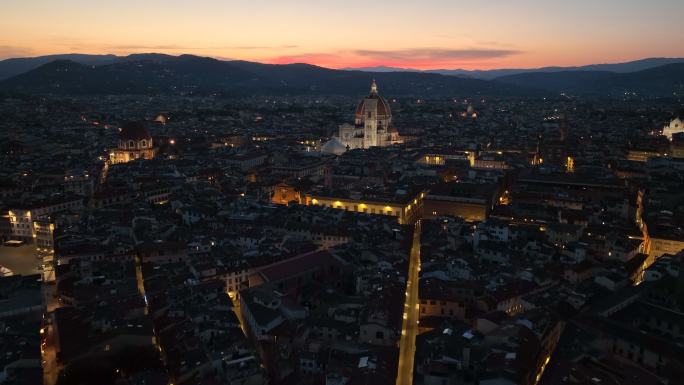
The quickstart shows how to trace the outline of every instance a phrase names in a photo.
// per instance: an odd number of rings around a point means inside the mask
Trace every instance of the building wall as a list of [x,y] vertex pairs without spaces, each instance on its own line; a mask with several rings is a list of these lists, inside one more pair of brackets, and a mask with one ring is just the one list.
[[665,254],[676,254],[683,250],[684,250],[684,240],[665,239],[657,238],[649,238],[648,247],[648,253],[650,257],[657,258]]
[[127,162],[138,159],[150,159],[154,158],[155,154],[154,149],[136,150],[118,149],[113,151],[110,155],[110,160],[112,164],[126,163]]
[[487,218],[489,211],[489,206],[485,203],[475,203],[452,201],[447,201],[428,197],[423,204],[423,218],[433,218],[445,215],[459,217],[467,221],[483,221]]
[[465,317],[465,304],[461,302],[431,299],[420,299],[420,318],[431,317],[440,317],[463,320]]
[[382,346],[394,346],[397,342],[397,337],[391,329],[381,325],[373,323],[368,323],[360,325],[359,342]]
[[275,187],[273,195],[271,199],[272,203],[288,205],[292,201],[300,202],[300,195],[293,186],[281,183],[276,186]]
[[391,216],[396,217],[400,224],[411,224],[416,222],[421,217],[423,203],[424,193],[419,193],[414,199],[405,205],[392,202],[376,202],[344,198],[337,198],[314,195],[307,195],[305,202],[306,205],[314,205],[328,207],[348,211],[371,214]]

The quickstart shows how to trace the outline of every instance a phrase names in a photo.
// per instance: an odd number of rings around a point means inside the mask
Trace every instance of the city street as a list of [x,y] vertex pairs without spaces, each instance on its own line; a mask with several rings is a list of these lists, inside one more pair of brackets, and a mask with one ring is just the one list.
[[420,265],[420,248],[421,222],[419,221],[415,226],[408,270],[406,292],[406,298],[404,308],[402,327],[402,334],[400,342],[400,350],[397,379],[396,385],[411,385],[413,380],[413,372],[415,348],[415,340],[418,333],[419,309],[418,284]]
[[56,356],[56,351],[54,338],[54,330],[52,325],[45,325],[43,329],[41,348],[43,364],[43,385],[54,385],[57,381],[59,373],[62,368],[58,362]]

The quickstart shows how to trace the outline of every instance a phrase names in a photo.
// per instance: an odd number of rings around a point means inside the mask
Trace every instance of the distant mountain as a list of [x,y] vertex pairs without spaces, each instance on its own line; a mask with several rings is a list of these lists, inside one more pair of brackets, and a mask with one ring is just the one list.
[[125,56],[119,56],[110,54],[102,55],[80,54],[62,54],[25,58],[13,58],[0,60],[0,80],[15,76],[29,71],[56,60],[67,60],[86,65],[105,65],[120,62],[159,59],[174,57],[169,55],[154,53],[143,53],[141,54],[133,54]]
[[[245,94],[264,93],[297,94],[358,94],[365,91],[372,79],[377,79],[383,94],[397,96],[406,95],[448,97],[484,95],[491,96],[525,96],[564,92],[581,95],[616,95],[626,92],[635,92],[646,95],[670,95],[674,92],[682,93],[682,71],[684,63],[671,63],[682,59],[653,58],[626,63],[596,65],[566,69],[559,67],[548,67],[536,70],[505,69],[486,71],[445,70],[427,71],[405,70],[389,67],[370,67],[363,71],[350,69],[336,70],[305,64],[274,65],[243,61],[226,61],[190,55],[175,56],[153,53],[123,56],[74,54],[47,56],[28,59],[8,59],[0,62],[0,74],[29,70],[0,81],[0,91],[25,93],[97,94],[210,93]],[[654,67],[661,63],[670,63]]]
[[110,64],[116,61],[118,57],[114,55],[97,55],[75,54],[62,54],[58,55],[51,55],[28,58],[11,58],[0,61],[0,80],[21,74],[53,61],[58,60],[69,60],[83,64],[90,65]]
[[450,97],[484,95],[535,95],[539,92],[508,84],[472,79],[466,79],[436,74],[409,72],[370,73],[366,72],[336,70],[305,64],[274,65],[242,61],[222,61],[210,58],[189,55],[173,56],[155,54],[114,59],[113,63],[98,65],[86,65],[67,60],[54,61],[0,82],[0,91],[26,93],[89,94],[203,93],[253,94],[260,93],[303,94],[349,94],[357,95],[366,91],[372,79],[376,79],[385,95],[399,96],[416,95],[424,97],[429,95]]
[[[394,67],[384,66],[376,66],[372,67],[356,67],[340,68],[343,70],[353,71],[374,72],[423,72],[423,71],[415,69],[407,68]],[[430,71],[425,71],[426,73]]]
[[684,63],[674,63],[634,72],[624,73],[601,71],[574,71],[552,72],[535,72],[510,75],[497,78],[496,81],[523,87],[532,87],[556,93],[564,92],[572,94],[618,96],[627,93],[635,93],[647,96],[670,96],[674,93],[680,95],[684,94]]
[[[505,76],[526,73],[551,72],[582,71],[601,71],[619,73],[626,73],[639,71],[674,63],[684,63],[684,58],[648,58],[622,63],[604,64],[595,64],[583,66],[567,67],[561,67],[555,66],[532,69],[504,69],[482,70],[448,69],[425,70],[420,72],[434,73],[452,76],[468,77],[489,80]],[[396,68],[392,67],[367,67],[363,68],[357,68],[357,70],[372,72],[413,71],[417,70]],[[347,68],[347,70],[352,70],[355,68]]]

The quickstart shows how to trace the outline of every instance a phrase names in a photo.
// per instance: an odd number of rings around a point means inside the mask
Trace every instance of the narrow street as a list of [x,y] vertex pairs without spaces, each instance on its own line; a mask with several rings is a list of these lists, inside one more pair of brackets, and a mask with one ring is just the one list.
[[43,364],[43,385],[53,385],[57,383],[59,373],[62,369],[62,366],[57,362],[56,353],[54,330],[52,325],[45,325],[43,329],[41,349]]
[[402,334],[400,342],[400,348],[398,369],[396,385],[411,385],[413,380],[413,373],[416,335],[418,334],[419,306],[418,286],[420,265],[420,249],[421,223],[419,220],[415,226],[412,245],[410,255],[409,267],[407,276],[406,297],[404,308],[402,327]]
[[[55,341],[55,332],[53,324],[49,321],[43,323],[41,331],[41,346],[43,373],[43,385],[53,385],[57,383],[59,373],[63,368],[61,364],[57,361]],[[54,274],[52,283],[43,282],[44,307],[45,305],[44,316],[49,319],[54,311],[61,306],[56,295],[56,286],[54,283]]]

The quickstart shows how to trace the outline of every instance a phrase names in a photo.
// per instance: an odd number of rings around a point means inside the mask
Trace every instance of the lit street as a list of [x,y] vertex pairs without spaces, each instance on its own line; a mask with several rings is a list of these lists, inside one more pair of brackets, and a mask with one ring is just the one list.
[[420,248],[421,222],[419,221],[415,226],[413,238],[413,243],[411,248],[409,266],[407,277],[406,298],[404,308],[402,327],[402,334],[400,342],[400,351],[396,385],[412,385],[413,377],[415,346],[415,340],[418,333],[419,309],[418,284],[420,265]]

